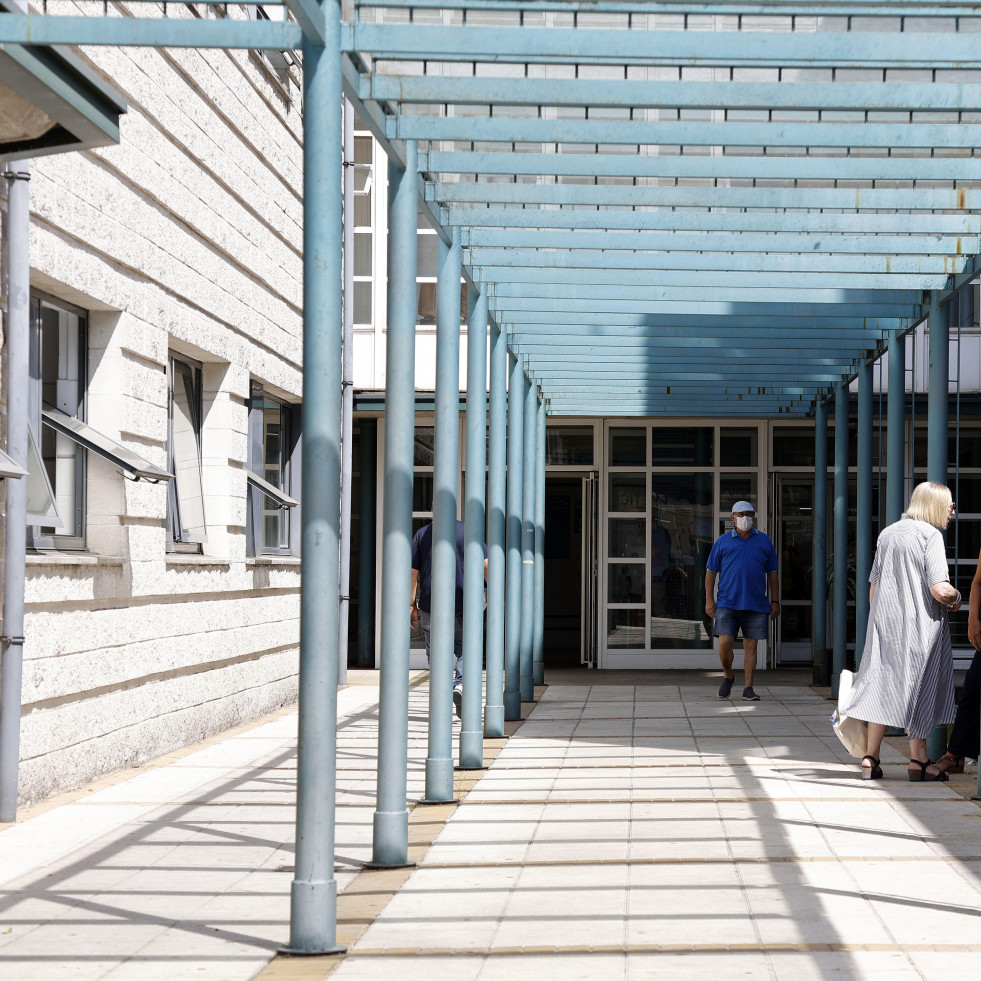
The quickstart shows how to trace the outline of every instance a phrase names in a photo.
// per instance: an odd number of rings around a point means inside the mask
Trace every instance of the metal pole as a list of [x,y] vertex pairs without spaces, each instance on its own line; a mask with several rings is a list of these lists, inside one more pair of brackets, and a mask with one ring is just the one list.
[[844,383],[838,383],[835,392],[835,420],[834,437],[835,459],[834,478],[833,593],[832,668],[832,696],[837,699],[840,673],[846,667],[847,651],[847,596],[848,574],[847,547],[848,513],[848,390]]
[[340,540],[339,590],[339,639],[338,684],[347,684],[347,669],[349,637],[351,526],[352,449],[353,431],[353,277],[354,243],[354,111],[351,102],[345,97],[343,107],[344,147],[343,178],[343,345],[341,388],[342,398],[341,433]]
[[905,336],[897,332],[890,336],[888,341],[887,430],[886,462],[887,468],[886,495],[886,525],[899,521],[905,506],[905,476],[906,456],[905,433],[906,422],[905,411]]
[[[27,493],[27,478],[5,479],[6,498],[4,560],[2,656],[0,660],[0,823],[15,822],[18,799],[19,752],[22,692]],[[30,221],[29,161],[10,161],[6,167],[8,204],[6,232],[8,303],[6,322],[7,368],[7,453],[15,463],[26,469],[28,454],[28,426],[30,279],[29,243]]]
[[505,333],[499,326],[491,325],[490,358],[489,436],[487,490],[487,536],[488,554],[486,652],[486,700],[484,718],[484,735],[489,738],[503,737],[505,716],[503,700],[505,632],[505,570],[507,383],[508,358]]
[[544,685],[544,531],[546,460],[545,452],[546,442],[546,413],[544,399],[539,398],[537,408],[535,527],[535,574],[533,672],[535,685]]
[[[946,309],[940,304],[937,292],[931,290],[929,312],[928,457],[927,480],[946,485],[948,468],[949,364],[949,322]],[[946,726],[936,726],[927,740],[928,759],[937,760],[947,749]]]
[[468,330],[466,436],[466,474],[463,669],[464,684],[459,754],[460,768],[474,769],[483,767],[482,672],[484,629],[484,549],[487,430],[487,341],[488,303],[486,295],[471,288],[468,292]]
[[376,811],[373,820],[373,866],[378,867],[408,866],[407,756],[411,583],[412,500],[414,451],[414,385],[417,246],[417,142],[405,141],[405,171],[389,160],[388,309],[385,437],[381,625],[380,690]]
[[856,544],[855,598],[856,606],[855,662],[856,668],[860,665],[864,645],[869,613],[869,590],[868,583],[872,562],[872,520],[873,422],[872,362],[864,360],[859,369],[857,455]]
[[375,601],[376,579],[375,555],[376,543],[377,461],[377,420],[362,418],[359,424],[360,440],[359,546],[358,631],[357,665],[361,669],[373,668],[375,664]]
[[522,454],[523,432],[523,374],[519,361],[512,356],[508,392],[507,464],[506,574],[505,671],[505,689],[504,698],[505,720],[517,720],[521,718],[520,666],[522,535]]
[[453,801],[452,719],[452,693],[455,663],[457,540],[457,493],[459,477],[459,449],[460,291],[462,251],[459,228],[453,228],[452,245],[438,242],[436,389],[435,397],[434,484],[432,546],[432,597],[430,647],[428,754],[425,766],[425,801],[430,802]]
[[812,679],[814,684],[825,685],[829,683],[829,668],[827,656],[827,526],[828,522],[827,479],[828,457],[827,449],[828,427],[828,407],[826,402],[820,400],[815,407],[815,481],[813,523],[812,627],[813,641],[813,652]]
[[537,439],[537,405],[536,388],[526,373],[523,378],[523,395],[524,399],[522,453],[522,550],[520,669],[520,692],[522,702],[534,702],[534,683],[533,664],[534,642],[535,536],[535,524],[537,469],[535,460]]
[[290,952],[311,954],[344,951],[336,942],[337,885],[334,875],[338,645],[338,606],[333,600],[338,591],[342,306],[341,179],[342,148],[340,36],[340,4],[332,0],[323,4],[325,39],[323,47],[303,38],[304,129],[304,301],[303,334],[304,425],[302,459],[302,544],[299,707],[295,872],[291,890]]

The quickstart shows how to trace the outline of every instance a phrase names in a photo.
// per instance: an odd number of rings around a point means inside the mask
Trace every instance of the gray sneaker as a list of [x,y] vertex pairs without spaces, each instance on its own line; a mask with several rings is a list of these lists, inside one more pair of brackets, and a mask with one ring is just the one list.
[[734,678],[724,678],[718,689],[718,698],[729,698],[735,679]]
[[455,709],[455,712],[458,718],[462,719],[462,688],[458,687],[454,687],[453,692],[453,701]]
[[761,697],[757,695],[752,687],[747,687],[743,689],[742,697],[744,700],[755,701],[759,701]]

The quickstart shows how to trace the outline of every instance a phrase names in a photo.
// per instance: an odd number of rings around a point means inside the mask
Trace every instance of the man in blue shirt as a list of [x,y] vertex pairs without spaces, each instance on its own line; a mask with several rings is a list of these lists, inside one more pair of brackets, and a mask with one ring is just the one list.
[[[743,500],[733,505],[731,515],[735,527],[718,538],[709,555],[705,580],[706,614],[715,620],[713,635],[719,637],[719,654],[724,676],[718,691],[719,698],[729,697],[734,681],[733,666],[733,644],[740,627],[743,635],[745,685],[742,698],[756,702],[760,699],[753,689],[753,677],[756,666],[758,641],[768,636],[768,619],[776,619],[780,612],[778,564],[775,550],[769,536],[753,528],[755,509],[750,502]],[[718,598],[716,602],[715,587],[718,577]],[[767,600],[767,585],[771,596]]]
[[[433,526],[430,522],[418,530],[414,536],[411,545],[411,589],[412,605],[410,613],[410,621],[413,627],[420,621],[423,630],[428,661],[431,641],[430,627],[432,572]],[[454,649],[455,665],[453,699],[457,717],[462,716],[462,688],[464,569],[465,524],[458,520],[456,524],[456,568]],[[484,544],[484,577],[487,573],[487,548]]]

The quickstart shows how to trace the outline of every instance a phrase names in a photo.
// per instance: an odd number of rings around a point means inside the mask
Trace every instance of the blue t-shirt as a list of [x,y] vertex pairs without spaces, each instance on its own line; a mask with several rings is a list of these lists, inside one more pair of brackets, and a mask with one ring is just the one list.
[[[432,559],[433,547],[433,524],[429,523],[418,530],[414,536],[411,545],[411,569],[419,571],[419,609],[427,614],[431,613]],[[465,526],[464,521],[456,521],[456,591],[455,608],[456,616],[462,616],[463,612]],[[485,559],[488,551],[484,544],[483,549]]]
[[775,550],[770,537],[754,528],[746,540],[734,529],[719,537],[713,546],[707,561],[707,569],[718,574],[717,606],[724,608],[762,612],[769,612],[769,601],[767,597],[767,574],[778,570],[778,564]]

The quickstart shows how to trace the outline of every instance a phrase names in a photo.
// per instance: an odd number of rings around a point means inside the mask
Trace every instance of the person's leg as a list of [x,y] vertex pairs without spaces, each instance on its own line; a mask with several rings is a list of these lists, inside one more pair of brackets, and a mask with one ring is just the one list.
[[879,760],[880,746],[886,730],[886,725],[871,722],[867,724],[866,747],[867,754],[860,763],[863,770],[863,779],[878,779],[883,775]]
[[463,615],[455,617],[454,653],[455,659],[454,688],[462,687],[463,681]]
[[928,759],[926,738],[909,738],[910,763],[908,769],[915,779],[934,780],[941,776],[946,781],[946,774],[939,770],[935,763],[931,763],[929,767],[924,768],[914,761],[926,762]]
[[977,759],[981,748],[981,650],[975,654],[963,683],[946,756],[950,758],[949,762],[943,758],[945,765],[940,768],[947,770],[962,763],[964,757]]
[[744,637],[743,641],[744,655],[745,688],[750,689],[753,687],[753,680],[757,662],[757,652],[758,640],[755,638]]
[[426,655],[428,664],[430,656],[431,632],[431,621],[430,614],[420,610],[420,625],[423,631],[425,643]]
[[733,662],[733,651],[734,637],[730,635],[719,635],[719,656],[725,678],[730,679],[734,677],[732,666]]

